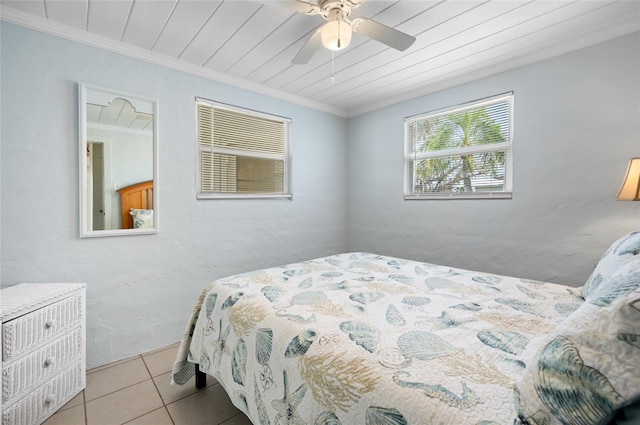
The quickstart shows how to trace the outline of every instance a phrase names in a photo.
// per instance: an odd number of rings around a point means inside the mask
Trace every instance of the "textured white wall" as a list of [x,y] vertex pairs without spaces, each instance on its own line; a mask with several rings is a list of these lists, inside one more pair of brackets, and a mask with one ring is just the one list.
[[[640,155],[640,95],[639,34],[628,36],[604,44],[354,118],[347,122],[340,118],[50,36],[2,22],[1,27],[1,225],[2,285],[27,281],[83,281],[88,283],[88,365],[92,367],[178,341],[199,291],[215,278],[256,268],[286,263],[347,250],[363,250],[480,270],[580,285],[608,244],[627,230],[640,228],[640,205],[613,201],[629,157]],[[158,235],[89,239],[78,239],[77,81],[158,98],[160,111],[161,230]],[[514,198],[507,201],[402,201],[402,118],[411,115],[511,90],[515,90]],[[293,118],[293,200],[195,201],[194,99],[195,95]]]
[[[25,281],[79,281],[88,282],[88,368],[179,341],[199,292],[214,279],[236,273],[346,251],[346,120],[334,116],[177,72],[3,22],[1,27],[1,103],[2,117],[1,186],[2,285],[10,285]],[[159,99],[160,187],[160,232],[156,235],[84,239],[78,239],[78,154],[77,85],[78,81]],[[194,99],[199,96],[292,118],[293,200],[195,201],[195,112]]]
[[[640,230],[640,203],[614,201],[629,158],[640,154],[640,34],[636,33],[612,41],[353,118],[349,122],[349,249],[369,251],[470,269],[558,282],[577,286],[582,285],[609,244],[627,231]],[[513,200],[469,200],[403,201],[403,118],[509,91],[515,91],[514,168]]]

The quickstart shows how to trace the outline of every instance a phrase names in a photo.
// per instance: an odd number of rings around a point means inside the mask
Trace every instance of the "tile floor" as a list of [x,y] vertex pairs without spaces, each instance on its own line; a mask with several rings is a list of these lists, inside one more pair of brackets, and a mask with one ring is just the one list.
[[87,388],[47,420],[43,425],[219,425],[252,425],[241,411],[234,407],[222,387],[211,377],[207,377],[207,387],[201,390],[197,390],[193,379],[185,385],[170,385],[170,371],[178,349],[177,344],[87,371]]

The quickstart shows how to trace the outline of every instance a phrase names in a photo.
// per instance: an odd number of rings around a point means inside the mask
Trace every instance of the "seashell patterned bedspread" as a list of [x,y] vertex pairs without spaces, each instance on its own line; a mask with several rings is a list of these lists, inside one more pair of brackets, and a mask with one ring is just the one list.
[[455,424],[512,424],[515,417],[513,385],[546,334],[561,320],[579,307],[583,301],[577,289],[555,284],[475,272],[366,253],[347,253],[220,279],[204,290],[189,322],[172,375],[175,382],[184,383],[194,374],[194,363],[221,383],[236,406],[247,414],[254,424],[342,424],[346,425]]

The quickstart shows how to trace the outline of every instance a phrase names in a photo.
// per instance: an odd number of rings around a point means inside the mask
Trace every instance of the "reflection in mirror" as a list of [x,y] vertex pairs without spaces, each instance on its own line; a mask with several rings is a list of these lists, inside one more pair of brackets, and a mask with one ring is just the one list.
[[80,237],[124,235],[157,232],[158,215],[157,210],[157,160],[156,101],[93,86],[80,85],[79,91],[80,97]]

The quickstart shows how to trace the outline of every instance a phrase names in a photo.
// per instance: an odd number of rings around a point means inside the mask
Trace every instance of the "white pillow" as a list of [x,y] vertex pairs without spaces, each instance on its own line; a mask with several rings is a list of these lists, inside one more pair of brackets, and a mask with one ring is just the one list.
[[604,282],[610,282],[610,276],[622,267],[632,264],[640,270],[640,231],[634,231],[616,240],[605,253],[599,261],[595,269],[581,290],[582,297],[588,300],[592,297],[593,292]]
[[[518,415],[516,423],[536,425],[579,424],[607,424],[615,415],[616,411],[640,399],[640,287],[636,289],[605,298],[608,302],[596,303],[586,302],[558,325],[541,346],[540,350],[528,361],[522,377],[516,384],[514,397]],[[627,266],[611,274],[609,279],[623,283],[637,279],[638,269]]]
[[145,209],[138,209],[130,208],[130,214],[133,218],[133,228],[143,228],[147,229],[150,228],[154,228],[153,210]]

